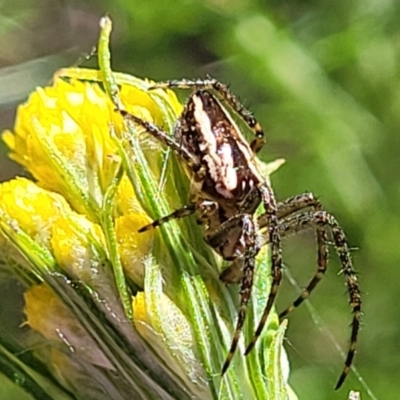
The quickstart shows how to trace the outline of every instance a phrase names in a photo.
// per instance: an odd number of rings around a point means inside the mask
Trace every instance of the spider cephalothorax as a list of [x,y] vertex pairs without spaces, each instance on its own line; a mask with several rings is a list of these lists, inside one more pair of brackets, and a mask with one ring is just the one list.
[[[350,347],[343,371],[336,386],[340,387],[348,373],[354,356],[361,312],[361,299],[344,232],[332,215],[323,210],[319,202],[309,192],[276,204],[272,189],[259,170],[256,154],[262,147],[264,134],[262,128],[253,116],[230,91],[226,85],[210,78],[205,80],[192,80],[170,81],[156,84],[153,88],[190,88],[194,90],[188,99],[185,107],[176,124],[174,137],[170,136],[159,127],[124,111],[120,111],[127,121],[141,125],[155,138],[173,150],[181,159],[192,181],[191,203],[141,229],[143,231],[156,227],[172,219],[185,217],[198,211],[200,221],[205,225],[205,241],[225,260],[234,261],[233,266],[222,273],[221,279],[226,282],[240,282],[240,306],[236,327],[228,355],[222,369],[222,374],[226,371],[237,347],[252,289],[256,257],[264,241],[271,246],[271,267],[272,283],[265,309],[255,333],[246,350],[246,355],[250,352],[262,331],[274,302],[282,276],[281,237],[309,228],[316,229],[318,252],[318,269],[314,277],[293,305],[281,313],[280,317],[285,316],[307,298],[326,271],[328,256],[328,242],[330,234],[342,265],[342,271],[346,278],[353,314],[353,320]],[[256,136],[249,145],[230,115],[213,93],[217,94],[243,121]],[[261,205],[265,208],[261,216],[256,216],[255,211]]]

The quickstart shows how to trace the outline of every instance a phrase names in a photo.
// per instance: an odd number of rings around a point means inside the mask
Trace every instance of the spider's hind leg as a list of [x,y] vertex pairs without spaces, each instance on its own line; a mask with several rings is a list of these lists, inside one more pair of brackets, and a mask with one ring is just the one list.
[[[222,367],[221,375],[224,375],[229,367],[236,350],[246,317],[248,302],[249,304],[252,289],[256,257],[260,249],[257,236],[257,226],[253,216],[249,214],[239,214],[222,223],[220,231],[207,239],[208,243],[212,245],[215,249],[221,253],[225,250],[233,254],[230,248],[238,246],[238,250],[243,252],[243,269],[240,290],[240,306],[237,318],[235,331],[233,335],[229,352]],[[232,229],[236,229],[231,236],[228,234]],[[234,263],[238,260],[234,258]],[[232,240],[234,236],[235,240]]]
[[257,340],[261,334],[274,303],[282,277],[282,261],[281,240],[279,232],[279,223],[277,215],[277,208],[274,195],[272,190],[268,185],[264,184],[259,187],[263,202],[265,211],[264,217],[265,216],[268,229],[268,237],[271,248],[271,272],[272,280],[266,306],[257,328],[252,339],[248,345],[245,352],[247,356],[254,347]]
[[[304,193],[290,198],[278,204],[278,215],[280,219],[279,225],[282,236],[289,236],[294,233],[311,228],[309,224],[298,220],[297,216],[302,214],[296,214],[307,208],[311,208],[315,212],[322,211],[322,206],[312,193]],[[288,307],[279,314],[280,320],[287,315],[300,305],[304,300],[308,298],[317,285],[323,277],[327,269],[328,258],[329,254],[327,233],[324,226],[317,225],[312,227],[316,230],[317,242],[317,270],[313,278],[295,301]]]
[[[346,278],[346,283],[353,315],[349,349],[347,355],[344,368],[335,388],[340,388],[349,372],[355,355],[361,316],[361,296],[356,274],[352,264],[349,247],[343,230],[333,215],[330,214],[322,209],[318,201],[314,204],[308,204],[315,209],[313,211],[296,213],[290,216],[290,212],[280,221],[279,228],[281,232],[285,232],[283,236],[310,228],[314,228],[317,232],[318,250],[318,268],[316,274],[302,293],[289,308],[280,313],[280,317],[285,316],[304,301],[322,278],[327,268],[328,252],[328,245],[327,230],[329,230],[333,239],[333,244],[339,257],[342,266],[341,272]],[[260,216],[259,221],[261,226],[267,226],[263,216]]]

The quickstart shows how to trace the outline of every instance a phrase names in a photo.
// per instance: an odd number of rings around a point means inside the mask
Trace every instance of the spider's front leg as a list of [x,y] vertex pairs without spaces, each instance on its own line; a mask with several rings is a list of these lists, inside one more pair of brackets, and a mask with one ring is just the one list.
[[178,154],[187,165],[190,170],[197,174],[201,175],[202,171],[202,167],[198,160],[185,148],[181,146],[181,144],[175,141],[171,136],[156,125],[150,122],[144,120],[122,109],[118,109],[119,112],[125,120],[131,123],[141,126],[145,129],[147,133],[151,134],[153,137],[172,149],[176,154]]
[[[167,215],[156,220],[151,223],[140,228],[138,232],[144,232],[158,227],[173,220],[177,219],[181,219],[191,215],[198,212],[199,214],[197,221],[198,224],[205,225],[210,228],[210,222],[214,221],[218,211],[218,204],[212,201],[205,200],[193,195],[191,201],[191,203],[180,208]],[[212,225],[210,229],[215,229]]]
[[153,229],[162,225],[172,220],[184,218],[191,215],[196,212],[198,208],[197,204],[191,204],[184,206],[181,208],[174,211],[170,214],[160,218],[154,221],[150,224],[144,226],[138,230],[139,233],[144,232],[148,230]]
[[250,214],[239,214],[222,223],[219,229],[206,237],[207,243],[212,247],[226,260],[234,260],[238,257],[243,258],[243,274],[241,279],[240,298],[240,307],[238,313],[237,321],[229,352],[222,368],[221,376],[227,371],[236,350],[247,312],[247,309],[251,294],[255,267],[255,259],[260,249],[257,232],[257,226],[254,216]]

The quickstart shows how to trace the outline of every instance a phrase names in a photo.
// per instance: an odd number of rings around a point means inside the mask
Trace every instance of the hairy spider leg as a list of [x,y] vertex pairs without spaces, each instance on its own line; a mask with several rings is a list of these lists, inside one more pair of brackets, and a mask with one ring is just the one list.
[[[238,313],[236,325],[228,354],[221,371],[221,375],[224,375],[228,368],[235,353],[246,316],[248,304],[250,299],[253,283],[256,257],[260,249],[258,242],[257,231],[257,226],[253,215],[249,214],[241,214],[232,217],[223,223],[218,231],[206,239],[209,243],[214,242],[213,248],[216,248],[215,244],[225,237],[231,230],[240,226],[240,236],[236,241],[244,246],[243,263],[243,275],[241,279],[240,298],[240,307]],[[222,242],[222,246],[226,243]]]
[[[361,296],[356,274],[352,264],[350,253],[346,238],[343,230],[333,216],[325,211],[313,211],[291,215],[280,221],[280,232],[286,232],[282,236],[312,228],[316,229],[323,228],[329,228],[332,233],[335,248],[337,252],[342,266],[341,273],[345,275],[348,292],[353,315],[349,349],[345,362],[345,365],[336,385],[335,390],[341,387],[349,372],[355,355],[361,316]],[[305,290],[307,295],[302,294],[293,304],[294,308],[298,306],[310,293],[321,278],[326,269],[328,253],[325,249],[327,246],[327,236],[321,236],[322,245],[318,252],[319,259],[317,272]],[[263,215],[259,220],[261,228],[268,225]],[[279,315],[285,315],[285,311]],[[267,241],[271,240],[268,237]]]
[[[284,201],[277,203],[278,230],[279,234],[282,239],[303,230],[309,229],[311,227],[292,227],[286,219],[293,218],[293,214],[310,207],[319,206],[321,205],[311,192],[294,196]],[[221,273],[220,278],[223,282],[230,284],[239,282],[242,276],[242,263],[235,263],[228,267]],[[258,218],[257,222],[260,230],[268,225],[266,214],[262,214]],[[269,234],[262,236],[261,247],[269,243]],[[320,227],[318,228],[322,229],[324,228]]]
[[[307,192],[297,195],[293,196],[283,201],[278,202],[277,207],[277,216],[280,220],[285,217],[293,214],[306,208],[310,207],[314,207],[318,206],[318,210],[321,206],[319,201],[311,192]],[[263,218],[263,214],[259,218],[259,222],[262,226],[266,226],[262,222]]]
[[[281,319],[287,315],[300,305],[304,300],[308,298],[313,290],[322,279],[327,269],[327,264],[329,253],[327,232],[323,226],[316,226],[317,240],[317,250],[318,254],[317,261],[317,271],[312,279],[296,300],[279,314],[279,318]],[[322,206],[312,193],[304,193],[292,197],[282,202],[278,203],[278,210],[277,215],[280,220],[279,223],[283,227],[280,231],[283,236],[287,236],[298,231],[299,227],[294,227],[282,219],[282,217],[293,217],[293,214],[303,210],[306,208],[312,207],[314,212],[322,211]],[[259,220],[260,226],[263,226],[263,222]],[[290,232],[285,232],[286,228],[289,228]]]
[[277,294],[282,277],[282,258],[281,241],[279,233],[279,222],[277,216],[277,208],[274,195],[271,188],[267,185],[260,185],[259,189],[261,193],[265,210],[265,215],[269,237],[269,241],[271,248],[271,268],[272,282],[265,309],[252,339],[246,348],[245,355],[248,355],[253,348],[264,327],[273,305]]
[[197,173],[201,175],[202,167],[200,163],[196,161],[190,152],[174,140],[171,136],[156,125],[150,122],[143,120],[140,118],[121,109],[118,110],[123,117],[132,122],[143,127],[147,132],[162,143],[171,148],[177,153],[194,173],[197,174]]
[[207,76],[207,79],[200,79],[190,80],[186,79],[178,80],[173,80],[155,83],[156,84],[149,89],[163,88],[165,89],[169,88],[188,89],[212,90],[219,94],[222,99],[240,116],[249,128],[253,131],[255,138],[250,145],[251,149],[256,153],[260,151],[264,144],[264,132],[261,126],[253,115],[239,100],[231,91],[228,86],[211,77]]
[[157,227],[174,219],[181,219],[191,215],[196,212],[197,209],[199,208],[197,204],[191,204],[184,206],[181,208],[174,211],[170,214],[166,216],[162,217],[157,220],[155,220],[151,223],[139,229],[138,232],[144,232],[148,230],[153,229]]

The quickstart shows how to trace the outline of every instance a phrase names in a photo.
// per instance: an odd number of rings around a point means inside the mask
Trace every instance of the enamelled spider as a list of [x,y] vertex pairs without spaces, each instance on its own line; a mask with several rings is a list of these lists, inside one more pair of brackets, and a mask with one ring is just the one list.
[[[227,86],[209,77],[205,80],[175,80],[155,84],[154,88],[168,88],[193,89],[184,109],[176,124],[174,136],[170,136],[159,127],[124,111],[119,110],[127,122],[138,124],[159,141],[173,150],[181,159],[193,182],[191,203],[141,229],[143,231],[156,227],[173,219],[182,218],[197,212],[205,228],[205,240],[224,260],[237,262],[222,273],[221,278],[224,282],[240,281],[240,306],[235,330],[228,355],[222,369],[222,375],[227,370],[237,347],[252,289],[256,257],[260,249],[260,231],[263,227],[268,232],[265,241],[269,243],[271,251],[271,267],[272,283],[263,315],[245,354],[251,351],[262,331],[274,302],[282,277],[281,237],[310,228],[316,231],[318,254],[318,268],[312,280],[290,307],[279,314],[282,319],[307,298],[323,276],[327,268],[329,240],[332,240],[341,262],[341,271],[345,277],[353,315],[350,341],[350,345],[343,370],[336,385],[336,390],[342,385],[350,369],[355,353],[361,313],[361,302],[360,293],[344,232],[334,217],[323,209],[318,200],[310,193],[298,195],[276,204],[273,191],[258,170],[256,154],[263,146],[264,136],[262,128],[253,116],[231,92]],[[220,102],[226,103],[244,122],[253,133],[255,137],[249,145],[230,115]],[[265,212],[256,217],[256,210],[261,203]],[[235,269],[238,261],[241,267],[238,278]]]

